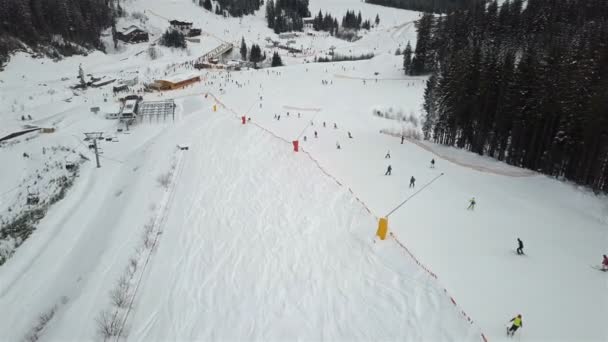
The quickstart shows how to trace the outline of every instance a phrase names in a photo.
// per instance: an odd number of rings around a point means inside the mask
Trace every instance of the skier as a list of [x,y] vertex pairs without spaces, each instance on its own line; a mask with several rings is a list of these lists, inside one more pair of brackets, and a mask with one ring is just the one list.
[[470,204],[467,209],[470,210],[474,210],[476,203],[475,199],[474,197],[469,200]]
[[410,182],[409,187],[411,188],[415,187],[415,179],[413,176],[410,178]]
[[608,271],[608,256],[604,255],[603,254],[602,271]]
[[326,125],[326,122],[323,122],[323,126],[325,129]]
[[435,168],[435,162],[434,157],[431,161],[431,168]]
[[351,140],[353,138],[350,132],[348,132],[348,136]]
[[518,315],[510,320],[509,322],[513,322],[512,326],[507,330],[507,336],[511,336],[512,337],[517,330],[522,327],[523,323],[522,322],[522,317],[520,313],[519,315]]
[[391,158],[390,154],[390,150],[386,152],[388,153],[385,155],[385,159],[390,159]]
[[403,134],[401,137],[401,145],[402,143],[403,145],[404,141],[405,138]]
[[341,147],[338,141],[336,144],[337,149],[341,149]]
[[280,117],[282,116],[278,115],[277,118],[278,121],[280,121]]
[[385,174],[386,175],[391,175],[392,168],[391,165],[389,165]]
[[303,138],[303,141],[307,142],[305,141],[307,141],[307,137],[305,135]]
[[524,248],[523,243],[521,239],[517,238],[518,244],[517,253],[518,255],[522,255],[524,254],[523,249]]
[[334,129],[337,129],[337,125],[338,124],[334,123]]
[[317,138],[318,138],[317,131],[314,132],[314,137]]

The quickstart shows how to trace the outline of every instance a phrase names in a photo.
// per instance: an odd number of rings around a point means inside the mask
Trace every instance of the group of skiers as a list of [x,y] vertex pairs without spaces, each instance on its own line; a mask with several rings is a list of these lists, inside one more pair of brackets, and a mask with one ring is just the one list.
[[[522,314],[518,314],[509,321],[510,325],[507,328],[507,336],[511,337],[514,336],[515,332],[523,326]],[[523,242],[518,236],[517,241],[517,246],[516,251],[517,255],[525,255]],[[608,256],[603,255],[601,271],[608,271]],[[469,205],[466,210],[474,210],[476,205],[476,200],[473,196],[469,201]],[[416,180],[414,176],[411,176],[409,186],[409,188],[415,188],[415,184]],[[389,177],[392,173],[392,166],[388,165],[385,175]],[[436,163],[434,157],[430,162],[430,168],[434,169]],[[385,155],[385,159],[391,159],[391,153],[389,149]],[[349,130],[347,133],[349,139],[353,138],[351,133]],[[401,144],[404,144],[405,137],[401,135]],[[341,149],[340,143],[336,141],[336,148]],[[318,132],[314,130],[314,137],[318,139]],[[280,115],[275,114],[275,119],[280,121]],[[322,123],[323,127],[327,127],[326,121]],[[336,129],[338,128],[335,122],[332,128]],[[304,136],[304,141],[306,141],[308,137]],[[314,125],[312,121],[310,125]]]

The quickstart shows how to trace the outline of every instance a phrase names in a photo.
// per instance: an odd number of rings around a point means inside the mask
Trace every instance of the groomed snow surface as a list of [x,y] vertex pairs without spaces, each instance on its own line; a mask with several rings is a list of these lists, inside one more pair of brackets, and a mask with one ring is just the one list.
[[[146,100],[176,99],[176,122],[140,123],[127,132],[117,132],[118,123],[90,112],[90,107],[116,104],[110,87],[71,92],[80,62],[87,73],[120,77],[120,73],[139,71],[140,81],[194,70],[178,66],[226,41],[245,40],[262,44],[266,35],[278,39],[264,24],[263,11],[242,19],[224,19],[205,12],[189,0],[125,2],[128,11],[146,12],[153,39],[169,25],[162,17],[192,21],[204,31],[200,44],[191,44],[189,53],[161,49],[162,56],[152,62],[144,52],[145,44],[53,62],[17,54],[0,77],[0,133],[21,129],[21,114],[31,114],[35,125],[57,128],[54,134],[37,134],[0,148],[0,215],[6,215],[16,196],[14,186],[31,177],[43,162],[42,147],[66,146],[90,158],[65,198],[52,207],[32,235],[0,269],[0,341],[18,341],[36,335],[40,341],[74,341],[103,340],[98,334],[100,313],[111,312],[126,317],[120,340],[139,341],[463,341],[506,340],[505,328],[510,318],[522,313],[524,325],[514,338],[523,341],[608,341],[608,274],[592,269],[608,251],[608,208],[606,198],[562,182],[458,150],[382,134],[420,127],[420,111],[425,79],[405,77],[400,69],[401,59],[392,52],[416,37],[412,23],[419,13],[342,0],[312,1],[311,8],[341,16],[349,9],[362,10],[364,19],[380,14],[381,24],[355,43],[320,37],[296,37],[296,45],[308,48],[304,55],[283,56],[288,67],[237,72],[200,71],[202,82],[182,90],[144,95]],[[333,46],[342,53],[376,52],[373,60],[331,64],[303,63]],[[116,311],[109,296],[127,269],[133,276],[128,293],[130,308]],[[433,180],[437,179],[389,217],[389,229],[403,246],[392,237],[382,242],[374,237],[378,219]],[[101,131],[115,142],[102,141],[102,167],[97,169],[82,132]],[[375,109],[389,109],[415,119],[406,123],[373,115]],[[526,256],[516,256],[516,237],[524,240]],[[476,210],[465,210],[471,197],[477,198]],[[295,154],[290,143],[298,139],[302,150]],[[245,126],[240,123],[241,114],[252,119]],[[408,188],[410,176],[416,177],[416,187]],[[393,168],[392,176],[384,176],[388,164]],[[429,168],[431,158],[436,160],[436,169]]]

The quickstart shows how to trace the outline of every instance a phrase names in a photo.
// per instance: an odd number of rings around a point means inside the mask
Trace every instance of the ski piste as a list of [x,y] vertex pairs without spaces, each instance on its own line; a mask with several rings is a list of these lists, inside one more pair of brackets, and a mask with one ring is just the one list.
[[[347,42],[320,31],[295,37],[294,47],[305,46],[307,56],[283,55],[286,67],[236,71],[192,69],[188,62],[226,42],[266,45],[265,37],[282,42],[266,25],[263,10],[237,19],[206,12],[190,0],[121,0],[126,15],[116,19],[118,29],[141,24],[134,14],[146,16],[145,27],[155,38],[170,27],[170,20],[188,21],[205,31],[200,42],[188,42],[188,51],[155,46],[163,54],[153,61],[147,53],[150,44],[122,45],[114,51],[110,33],[102,38],[108,53],[95,52],[54,61],[17,52],[0,74],[1,133],[22,130],[20,107],[42,127],[55,126],[55,132],[26,135],[17,144],[0,148],[0,195],[10,190],[23,178],[50,163],[66,162],[43,154],[43,147],[66,146],[94,161],[82,133],[102,131],[116,142],[101,141],[101,169],[84,162],[73,188],[47,214],[33,234],[0,269],[0,306],[7,314],[0,322],[0,341],[20,341],[41,316],[59,304],[39,341],[92,341],[99,312],[112,309],[109,296],[128,265],[149,219],[155,217],[164,191],[156,179],[170,171],[176,143],[190,146],[184,153],[182,175],[176,179],[175,202],[168,211],[162,233],[127,320],[130,341],[211,340],[346,340],[479,341],[443,294],[445,288],[492,342],[505,339],[499,323],[519,312],[531,318],[519,338],[536,341],[608,341],[605,325],[605,273],[589,272],[584,265],[606,251],[606,200],[578,186],[461,150],[414,139],[401,140],[403,122],[374,114],[403,112],[421,120],[426,76],[405,76],[402,56],[393,55],[396,49],[416,40],[416,22],[421,13],[348,0],[310,0],[311,13],[327,12],[339,18],[348,10],[361,11],[364,19],[379,13],[382,23],[356,41]],[[72,91],[79,64],[91,75],[127,79],[123,72],[137,72],[141,84],[196,71],[202,81],[174,91],[141,93],[145,101],[175,100],[175,123],[141,123],[117,133],[118,122],[104,119],[105,104],[117,104],[127,93],[112,96],[112,85]],[[438,276],[438,282],[427,278],[393,242],[374,240],[378,217],[406,198],[411,175],[422,185],[443,171],[446,175],[390,217],[389,227],[428,269]],[[337,54],[376,52],[373,59],[339,63],[307,63],[334,46]],[[528,258],[515,259],[509,252],[518,236],[525,240]],[[0,216],[5,220],[12,197],[29,189],[23,188],[0,198]],[[386,150],[391,150],[392,177],[384,177]],[[474,212],[463,210],[473,196],[479,205]],[[304,130],[298,153],[290,145]],[[43,181],[28,190],[44,193]],[[355,199],[363,200],[373,213],[369,214]],[[240,118],[245,115],[252,120],[243,125]],[[12,212],[24,207],[22,199]],[[435,169],[427,167],[433,157]]]

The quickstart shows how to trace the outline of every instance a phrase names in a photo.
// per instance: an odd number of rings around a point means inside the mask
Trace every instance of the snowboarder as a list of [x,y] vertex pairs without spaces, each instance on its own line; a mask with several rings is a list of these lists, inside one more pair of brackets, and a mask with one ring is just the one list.
[[602,271],[608,271],[608,256],[604,255],[603,254]]
[[403,145],[404,141],[405,138],[403,134],[401,137],[401,145],[402,143]]
[[409,187],[411,188],[415,187],[415,179],[413,176],[410,178],[410,182]]
[[524,248],[522,240],[519,238],[517,238],[518,244],[517,253],[518,255],[522,255],[524,254],[523,249]]
[[433,158],[431,161],[431,168],[435,168],[435,161]]
[[352,139],[353,138],[350,132],[348,132],[348,138]]
[[512,326],[507,330],[507,336],[511,336],[512,337],[517,330],[522,327],[523,323],[522,322],[522,317],[520,313],[519,315],[518,315],[510,320],[509,322],[513,322]]
[[470,210],[474,210],[476,203],[475,199],[474,197],[469,200],[470,204],[467,209]]
[[390,154],[390,150],[386,152],[388,153],[385,155],[385,159],[390,159],[391,158]]
[[317,138],[318,138],[317,131],[314,132],[314,137]]
[[386,175],[391,175],[392,168],[391,165],[389,165],[385,174]]

